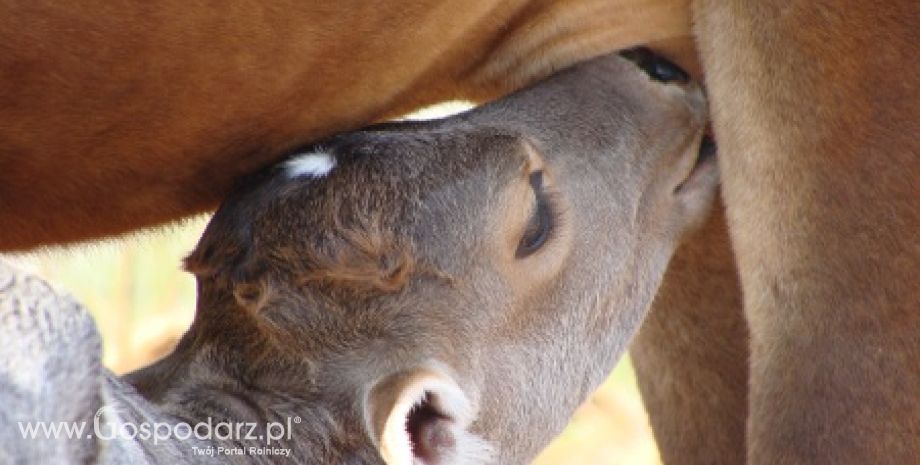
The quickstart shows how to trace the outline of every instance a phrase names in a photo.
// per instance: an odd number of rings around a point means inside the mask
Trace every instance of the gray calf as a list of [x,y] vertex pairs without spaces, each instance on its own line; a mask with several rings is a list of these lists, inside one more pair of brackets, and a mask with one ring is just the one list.
[[[705,217],[716,190],[717,176],[712,157],[699,157],[706,107],[697,85],[657,82],[621,56],[607,56],[568,69],[539,84],[476,110],[439,121],[386,124],[335,137],[249,179],[219,208],[186,266],[199,280],[196,320],[171,356],[121,379],[100,367],[98,335],[85,311],[31,279],[3,290],[0,440],[14,463],[307,463],[380,465],[526,463],[560,431],[575,408],[606,376],[639,326],[680,237]],[[15,424],[27,421],[94,421],[114,439],[23,440]],[[153,436],[129,434],[147,426]]]

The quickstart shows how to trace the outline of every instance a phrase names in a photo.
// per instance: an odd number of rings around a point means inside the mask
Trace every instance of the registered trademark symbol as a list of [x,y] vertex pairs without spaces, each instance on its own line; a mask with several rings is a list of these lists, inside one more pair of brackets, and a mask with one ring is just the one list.
[[298,424],[301,423],[301,417],[297,416],[295,416],[293,420],[294,422]]

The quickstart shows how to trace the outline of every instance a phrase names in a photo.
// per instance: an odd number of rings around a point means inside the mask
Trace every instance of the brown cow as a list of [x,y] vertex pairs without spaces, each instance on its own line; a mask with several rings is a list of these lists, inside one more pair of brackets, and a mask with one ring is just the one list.
[[[701,143],[707,108],[698,84],[658,83],[622,57],[608,56],[584,63],[490,105],[445,120],[372,127],[332,138],[249,180],[219,208],[186,265],[197,275],[199,296],[195,321],[172,355],[121,380],[99,366],[99,339],[86,312],[36,280],[0,272],[0,443],[16,464],[263,463],[430,465],[527,464],[562,428],[573,411],[607,375],[642,321],[681,236],[704,221],[715,196],[718,176],[710,145]],[[96,418],[90,437],[23,439],[15,423],[46,421],[90,422]]]
[[[576,61],[659,37],[688,33],[686,12],[668,2],[625,16],[631,1],[590,0],[564,5],[492,0],[372,2],[309,2],[289,0],[240,0],[212,3],[181,0],[112,2],[107,0],[64,2],[44,0],[2,0],[0,8],[0,110],[0,250],[20,249],[116,234],[214,208],[236,178],[271,163],[295,147],[331,134],[447,99],[490,99]],[[641,36],[635,33],[651,21],[657,25]],[[543,32],[530,38],[535,27]]]
[[[920,104],[920,62],[915,55],[920,36],[920,8],[915,0],[818,2],[805,0],[511,0],[356,2],[235,1],[217,4],[171,0],[156,2],[4,0],[0,4],[0,248],[11,249],[109,234],[167,220],[214,205],[236,176],[255,169],[304,141],[445,98],[487,99],[558,67],[605,51],[647,42],[695,72],[704,70],[720,146],[726,218],[716,218],[679,252],[649,322],[633,353],[666,463],[906,463],[920,458],[920,404],[903,393],[920,392],[917,272],[920,267],[920,187]],[[736,273],[729,238],[739,265]]]

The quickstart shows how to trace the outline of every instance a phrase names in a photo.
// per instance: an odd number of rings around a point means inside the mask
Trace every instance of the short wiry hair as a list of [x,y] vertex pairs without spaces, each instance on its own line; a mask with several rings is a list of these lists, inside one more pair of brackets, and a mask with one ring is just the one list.
[[[233,286],[254,282],[266,272],[280,272],[297,284],[344,291],[352,295],[397,292],[405,287],[412,277],[423,273],[450,280],[449,276],[420,258],[413,230],[419,222],[425,200],[435,193],[443,194],[444,179],[462,180],[466,174],[516,176],[522,159],[506,155],[524,148],[520,135],[489,132],[458,137],[457,132],[422,131],[398,132],[383,129],[349,134],[322,144],[323,170],[285,170],[287,163],[246,180],[224,203],[214,216],[197,248],[186,260],[186,268],[201,278],[227,278]],[[437,152],[455,153],[469,151],[470,156],[440,157]],[[312,160],[309,153],[294,160]]]
[[[407,195],[387,184],[348,179],[316,192],[318,180],[290,179],[275,168],[246,181],[246,185],[225,201],[212,220],[198,246],[185,260],[186,269],[200,278],[227,279],[232,286],[246,286],[270,269],[282,270],[300,285],[310,285],[362,294],[396,292],[403,288],[417,267],[410,235],[398,229],[405,223],[404,210],[392,209],[394,195]],[[291,215],[306,209],[310,214]]]
[[378,215],[372,215],[359,227],[343,227],[336,216],[335,227],[321,232],[323,239],[316,242],[316,246],[308,250],[308,256],[301,258],[309,267],[299,274],[300,284],[315,283],[323,285],[344,287],[359,292],[396,292],[404,287],[415,268],[415,260],[410,248],[405,239],[397,239],[381,225],[381,221]]

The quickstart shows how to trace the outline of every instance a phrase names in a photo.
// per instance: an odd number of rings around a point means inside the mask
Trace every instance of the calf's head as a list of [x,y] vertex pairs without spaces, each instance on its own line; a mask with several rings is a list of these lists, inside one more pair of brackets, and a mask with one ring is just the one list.
[[699,88],[692,84],[658,82],[618,55],[589,61],[497,102],[443,120],[386,124],[335,137],[253,179],[221,206],[187,264],[200,280],[197,320],[172,358],[199,368],[184,370],[183,383],[224,387],[205,392],[231,392],[246,405],[281,405],[306,413],[293,438],[307,442],[298,452],[325,463],[449,464],[526,463],[563,427],[572,411],[604,378],[638,327],[681,236],[706,214],[717,184],[714,162],[699,156],[706,108]]

